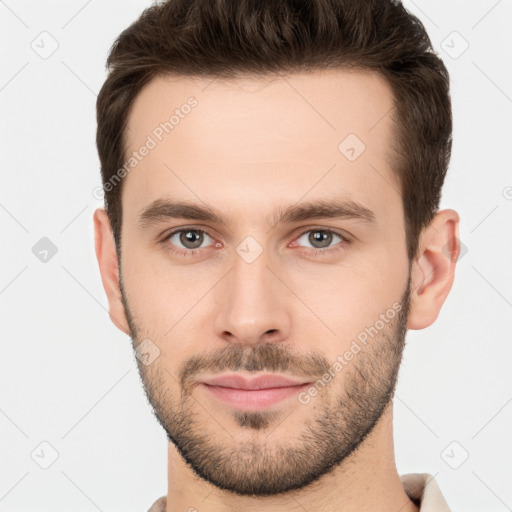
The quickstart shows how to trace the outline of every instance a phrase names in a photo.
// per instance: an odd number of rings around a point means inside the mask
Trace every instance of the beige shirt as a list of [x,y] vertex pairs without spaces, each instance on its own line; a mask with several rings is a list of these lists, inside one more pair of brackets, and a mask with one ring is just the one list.
[[[420,512],[451,512],[434,478],[429,473],[412,473],[399,476],[400,477],[404,490],[409,497],[419,508]],[[156,501],[147,512],[166,512],[166,495]]]

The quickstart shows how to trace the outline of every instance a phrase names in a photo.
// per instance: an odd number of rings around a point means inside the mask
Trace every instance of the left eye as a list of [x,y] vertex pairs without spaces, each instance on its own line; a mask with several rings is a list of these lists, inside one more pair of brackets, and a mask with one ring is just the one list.
[[333,231],[321,229],[315,229],[304,232],[297,240],[298,241],[302,240],[312,244],[311,248],[316,249],[321,249],[328,248],[333,241],[334,236],[338,238],[340,242],[344,242],[345,239]]

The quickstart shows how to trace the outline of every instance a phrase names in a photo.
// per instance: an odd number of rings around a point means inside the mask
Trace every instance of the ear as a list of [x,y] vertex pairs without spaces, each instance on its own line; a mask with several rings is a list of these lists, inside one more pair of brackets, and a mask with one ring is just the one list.
[[126,318],[125,312],[121,298],[121,294],[119,284],[119,269],[118,260],[115,248],[115,243],[113,234],[106,210],[103,208],[98,208],[94,213],[95,248],[102,281],[107,297],[109,304],[109,315],[112,321],[119,329],[127,334],[130,334],[129,325]]
[[432,324],[437,318],[444,302],[449,293],[453,283],[456,263],[460,252],[460,242],[458,237],[459,221],[458,213],[450,209],[437,212],[429,225],[423,230],[419,240],[418,252],[412,267],[411,286],[411,307],[408,324],[408,329],[423,329]]

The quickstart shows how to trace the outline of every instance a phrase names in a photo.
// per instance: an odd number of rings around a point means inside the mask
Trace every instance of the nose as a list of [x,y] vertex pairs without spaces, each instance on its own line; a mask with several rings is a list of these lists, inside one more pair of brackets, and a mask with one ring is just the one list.
[[232,268],[217,290],[218,298],[218,312],[216,316],[215,326],[216,334],[223,339],[231,343],[247,345],[283,341],[288,339],[291,325],[291,306],[289,292],[276,275],[276,270],[270,270],[267,255],[264,250],[254,261],[248,262],[236,252]]

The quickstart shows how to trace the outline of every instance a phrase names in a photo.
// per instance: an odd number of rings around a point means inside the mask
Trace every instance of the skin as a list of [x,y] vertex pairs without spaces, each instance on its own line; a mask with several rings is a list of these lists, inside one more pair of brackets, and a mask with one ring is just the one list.
[[[122,257],[119,261],[106,211],[100,207],[94,214],[96,253],[113,323],[132,338],[135,348],[148,338],[160,353],[150,365],[138,364],[145,391],[169,439],[167,512],[195,508],[202,511],[417,511],[418,507],[405,495],[394,461],[392,399],[407,329],[423,329],[434,323],[452,286],[458,253],[458,214],[450,209],[439,211],[421,234],[418,257],[408,262],[400,185],[388,163],[392,136],[392,92],[382,78],[373,72],[331,70],[307,74],[222,80],[176,77],[156,77],[138,94],[128,119],[127,154],[139,148],[156,127],[192,95],[199,104],[123,179]],[[317,380],[367,327],[371,326],[397,302],[402,310],[306,404],[294,397],[252,414],[217,401],[197,383],[204,377],[234,372],[250,377],[266,372]],[[355,200],[375,213],[373,224],[357,219],[318,218],[280,224],[271,221],[274,211],[307,201],[334,197]],[[141,227],[138,215],[156,199],[182,200],[213,207],[226,219],[226,224],[186,219],[166,219]],[[355,134],[367,147],[355,161],[349,161],[337,147],[350,132]],[[250,235],[264,251],[249,264],[236,249]],[[185,238],[184,234],[161,240],[176,228],[205,230],[208,235]],[[335,233],[324,248],[310,235],[316,231]],[[193,256],[171,252],[170,247],[189,253],[197,237],[200,247]],[[352,241],[341,247],[339,235]],[[325,253],[310,254],[312,246]]]

